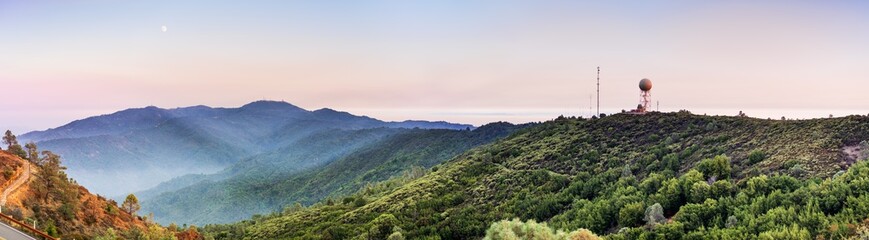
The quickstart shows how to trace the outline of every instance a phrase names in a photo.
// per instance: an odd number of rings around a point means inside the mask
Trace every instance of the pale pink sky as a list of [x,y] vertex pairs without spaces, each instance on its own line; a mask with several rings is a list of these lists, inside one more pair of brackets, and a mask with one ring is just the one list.
[[349,2],[293,1],[233,2],[211,1],[155,1],[139,2],[97,1],[38,3],[27,1],[0,1],[0,83],[6,100],[0,102],[0,127],[20,132],[54,127],[79,118],[135,107],[152,105],[169,108],[196,105],[236,107],[258,99],[284,100],[308,109],[327,107],[389,120],[418,119],[455,121],[477,124],[501,120],[517,122],[547,120],[559,115],[588,114],[588,96],[594,92],[595,66],[602,66],[602,108],[610,112],[637,106],[639,78],[650,78],[654,82],[653,99],[661,102],[662,110],[690,109],[695,112],[728,113],[733,109],[755,109],[756,115],[774,116],[789,112],[813,112],[805,117],[869,112],[869,13],[869,4],[861,1],[673,1],[650,3],[586,3],[574,1],[392,1]]

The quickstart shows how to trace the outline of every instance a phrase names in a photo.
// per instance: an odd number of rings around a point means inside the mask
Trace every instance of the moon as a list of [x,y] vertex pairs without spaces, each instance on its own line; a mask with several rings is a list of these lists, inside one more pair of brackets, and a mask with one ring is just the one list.
[[167,32],[168,30],[167,26],[163,25],[161,28],[162,32]]

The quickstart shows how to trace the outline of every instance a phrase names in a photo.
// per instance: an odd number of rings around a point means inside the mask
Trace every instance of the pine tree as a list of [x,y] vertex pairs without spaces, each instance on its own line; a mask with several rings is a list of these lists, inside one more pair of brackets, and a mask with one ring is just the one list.
[[8,129],[5,133],[4,137],[2,138],[3,142],[3,143],[7,145],[7,149],[11,148],[13,145],[17,145],[18,144],[16,136],[9,130]]
[[133,194],[129,194],[126,198],[122,204],[122,208],[130,214],[133,214],[140,209],[140,205],[139,205],[137,197]]
[[31,142],[28,143],[24,145],[27,150],[28,158],[31,162],[35,162],[39,160],[39,156],[37,146],[35,143]]

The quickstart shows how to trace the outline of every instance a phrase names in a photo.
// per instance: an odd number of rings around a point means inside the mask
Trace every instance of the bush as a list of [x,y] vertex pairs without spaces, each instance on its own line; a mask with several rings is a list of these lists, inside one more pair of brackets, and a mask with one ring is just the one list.
[[716,199],[723,197],[727,197],[732,195],[734,188],[733,184],[728,181],[724,180],[718,180],[713,183],[711,187],[711,198]]
[[404,240],[405,238],[401,232],[394,232],[386,238],[388,239],[386,240]]
[[75,214],[74,207],[72,204],[68,203],[64,203],[58,208],[58,212],[60,212],[65,219],[70,220],[74,219],[75,218]]
[[510,221],[504,220],[492,224],[486,232],[484,240],[500,240],[529,239],[541,239],[564,240],[596,240],[601,238],[592,232],[586,229],[580,229],[566,234],[561,231],[556,231],[552,229],[545,223],[538,223],[533,220],[523,222],[517,218]]
[[681,207],[678,213],[675,215],[674,220],[681,222],[685,225],[686,230],[693,230],[704,226],[714,217],[716,213],[717,201],[711,199],[707,199],[703,204],[687,204]]
[[658,191],[652,198],[659,203],[659,206],[661,206],[666,210],[674,212],[680,206],[685,202],[682,198],[682,188],[679,183],[679,179],[670,179],[662,184],[662,187]]
[[359,207],[363,206],[368,203],[367,202],[363,197],[357,197],[353,202],[353,206],[355,207]]
[[711,197],[711,191],[712,193],[711,187],[708,183],[700,181],[701,182],[695,182],[692,186],[690,191],[689,202],[694,203],[700,203]]
[[671,153],[664,156],[662,162],[663,166],[667,169],[677,172],[680,170],[681,164],[680,160],[678,155],[674,153]]
[[399,223],[396,217],[391,214],[385,213],[372,220],[370,224],[371,226],[369,229],[370,237],[377,239],[384,239],[388,237],[392,233],[393,228]]
[[758,150],[754,150],[748,155],[748,159],[750,164],[755,164],[760,162],[766,159],[766,154],[762,151]]
[[585,229],[579,229],[568,234],[566,239],[573,240],[597,240],[601,239],[600,237],[589,230]]
[[511,221],[504,220],[499,222],[493,223],[487,231],[484,239],[489,240],[498,240],[505,239],[503,240],[522,239],[555,239],[555,232],[548,227],[545,223],[538,223],[534,220],[530,220],[527,222],[523,222],[518,219],[515,219]]
[[698,163],[697,168],[703,174],[706,179],[729,179],[730,177],[732,168],[731,167],[730,158],[723,155],[719,155],[711,159],[705,159]]
[[623,227],[633,227],[637,226],[641,224],[644,217],[645,208],[643,202],[637,202],[628,204],[621,208],[619,212],[619,224]]
[[808,230],[802,228],[795,224],[788,228],[782,228],[770,231],[763,232],[759,235],[759,239],[764,240],[793,240],[812,239],[810,234]]

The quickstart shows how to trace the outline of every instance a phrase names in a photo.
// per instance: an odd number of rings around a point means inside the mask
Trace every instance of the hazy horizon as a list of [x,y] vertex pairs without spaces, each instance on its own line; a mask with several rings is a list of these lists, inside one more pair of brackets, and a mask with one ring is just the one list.
[[[385,121],[423,120],[428,121],[445,121],[453,123],[470,124],[477,126],[489,123],[501,121],[510,122],[516,124],[551,120],[563,115],[569,117],[579,116],[587,118],[596,114],[596,108],[592,107],[590,113],[587,105],[582,107],[510,109],[465,109],[461,108],[447,109],[392,109],[362,108],[344,109],[325,106],[298,106],[304,109],[311,111],[323,108],[328,108],[361,116],[366,116]],[[763,119],[768,118],[775,120],[785,117],[791,120],[798,119],[828,118],[831,114],[835,117],[842,117],[850,115],[869,115],[869,110],[847,109],[795,109],[791,108],[769,109],[758,109],[754,108],[738,109],[715,108],[704,109],[677,108],[662,106],[660,112],[675,112],[681,110],[687,110],[695,114],[701,114],[727,116],[735,116],[741,111],[745,113],[750,117]],[[46,127],[40,128],[5,127],[17,134],[22,134],[33,131],[40,131],[61,126],[71,122],[89,117],[110,114],[132,108],[141,108],[149,106],[137,106],[123,109],[107,109],[102,112],[98,110],[86,111],[74,114],[60,114],[64,116],[71,115],[79,115],[70,119],[58,119],[36,123]],[[619,113],[627,108],[618,109],[614,108],[602,108],[601,113],[610,114]],[[219,108],[236,108],[250,102],[246,102],[237,105],[219,106],[212,106],[205,104],[196,104]],[[169,109],[196,106],[190,105],[188,106],[154,106],[160,108]],[[268,99],[268,101],[288,101]],[[41,113],[49,117],[51,113]]]
[[869,2],[764,1],[738,2],[676,1],[640,3],[555,1],[440,1],[436,2],[394,1],[345,2],[293,1],[230,2],[226,1],[150,1],[146,2],[72,1],[55,2],[1,1],[0,10],[0,84],[5,90],[7,101],[0,101],[0,126],[20,133],[60,126],[76,119],[150,105],[168,108],[201,105],[233,108],[258,99],[283,100],[307,109],[331,108],[390,121],[413,119],[481,124],[496,121],[524,122],[549,120],[560,115],[587,115],[590,96],[595,92],[595,67],[601,66],[601,108],[612,113],[638,105],[637,80],[649,78],[654,82],[653,101],[660,101],[662,111],[689,110],[696,113],[735,115],[740,109],[760,118],[807,118],[869,113],[869,68],[864,67],[869,58]]

